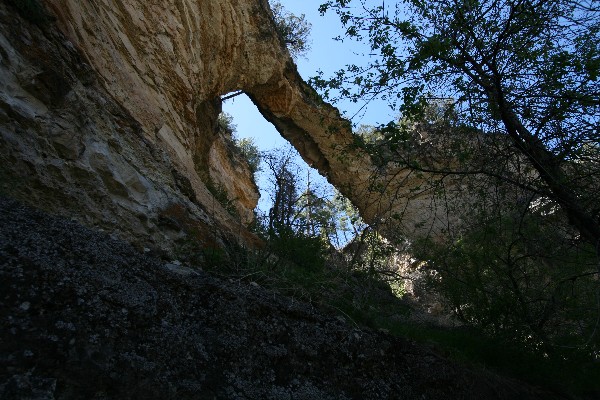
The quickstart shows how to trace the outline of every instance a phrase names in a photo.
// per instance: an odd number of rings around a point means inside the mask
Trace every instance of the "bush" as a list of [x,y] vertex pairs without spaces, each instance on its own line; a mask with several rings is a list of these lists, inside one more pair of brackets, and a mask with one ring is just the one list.
[[235,217],[239,217],[239,214],[234,204],[234,200],[230,199],[227,191],[225,187],[221,184],[216,184],[210,177],[206,183],[206,188],[210,191],[213,196],[227,212],[231,215]]
[[280,3],[276,0],[271,7],[274,16],[274,20],[277,32],[281,39],[287,47],[292,57],[295,58],[306,53],[310,50],[309,40],[311,25],[306,19],[303,13],[299,17],[286,11]]
[[416,256],[426,262],[420,267],[429,274],[429,288],[441,294],[447,304],[462,321],[479,328],[491,336],[504,339],[508,342],[517,342],[535,352],[546,354],[556,351],[563,346],[586,348],[590,351],[600,344],[596,333],[598,284],[595,278],[595,251],[560,232],[555,216],[529,214],[514,218],[505,216],[487,221],[480,226],[472,229],[450,243],[437,243],[431,240],[424,239],[414,245]]
[[251,172],[254,174],[261,170],[260,166],[261,162],[261,155],[260,151],[252,138],[243,138],[241,139],[235,139],[234,142],[236,148],[239,153],[243,156],[247,163]]
[[233,116],[227,113],[223,112],[221,112],[218,116],[217,121],[218,127],[221,132],[225,132],[230,135],[232,135],[236,132],[237,128],[237,127],[233,122]]
[[250,170],[253,174],[260,171],[261,155],[260,151],[252,138],[247,138],[237,139],[235,134],[237,130],[237,126],[233,122],[233,116],[227,113],[221,112],[218,117],[217,122],[219,130],[224,133],[230,147],[244,158],[247,163]]
[[291,261],[298,265],[308,270],[315,271],[321,270],[325,265],[326,244],[321,238],[307,235],[301,232],[297,232],[291,229],[279,229],[277,234],[272,233],[268,239],[269,244],[273,250],[275,254],[283,258]]

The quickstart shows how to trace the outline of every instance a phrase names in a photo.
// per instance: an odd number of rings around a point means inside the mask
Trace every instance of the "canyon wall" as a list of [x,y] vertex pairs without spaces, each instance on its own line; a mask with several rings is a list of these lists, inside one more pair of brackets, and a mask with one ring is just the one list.
[[[201,248],[223,247],[225,241],[238,240],[248,245],[257,241],[246,229],[258,200],[258,191],[249,168],[241,156],[231,149],[231,138],[216,124],[220,110],[219,89],[206,89],[204,76],[216,75],[214,64],[200,77],[191,70],[201,69],[202,60],[180,59],[187,68],[184,72],[173,54],[168,58],[164,48],[154,49],[144,44],[144,37],[133,34],[129,16],[119,23],[112,11],[119,11],[114,3],[110,12],[103,14],[101,5],[86,4],[90,9],[81,9],[79,3],[44,3],[50,17],[42,22],[29,20],[3,2],[0,7],[0,191],[52,212],[68,215],[90,225],[107,230],[145,247],[153,245],[171,252],[191,241],[198,241]],[[183,30],[173,17],[154,9],[139,7],[150,15],[170,19],[173,29]],[[128,44],[125,34],[130,35],[144,53],[137,59],[131,55],[136,52]],[[166,46],[165,37],[151,31],[148,35],[156,46]],[[157,28],[170,29],[165,22],[151,21]],[[182,44],[186,39],[183,31],[176,35]],[[209,36],[206,43],[216,43]]]
[[[364,151],[355,145],[350,125],[335,108],[324,102],[300,77],[293,62],[276,33],[267,0],[164,0],[156,2],[100,0],[88,3],[75,0],[45,0],[41,3],[49,16],[45,21],[34,21],[5,3],[0,4],[0,146],[2,192],[28,201],[50,211],[67,214],[87,224],[106,228],[141,245],[152,244],[171,251],[187,240],[198,240],[203,247],[218,246],[230,240],[256,244],[254,237],[245,230],[259,196],[247,166],[234,153],[226,151],[226,140],[216,124],[223,95],[238,90],[245,92],[263,114],[306,160],[357,205],[366,221],[388,223],[388,229],[431,229],[438,219],[435,211],[424,213],[431,200],[426,193],[410,197],[405,181],[410,177],[400,170],[379,170]],[[225,190],[236,211],[228,210],[215,194],[215,187]]]

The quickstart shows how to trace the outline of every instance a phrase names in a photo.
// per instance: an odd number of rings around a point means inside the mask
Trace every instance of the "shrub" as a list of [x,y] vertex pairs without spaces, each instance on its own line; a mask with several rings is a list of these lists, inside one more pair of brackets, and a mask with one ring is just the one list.
[[239,215],[234,203],[234,200],[230,199],[227,191],[222,184],[216,184],[210,177],[206,183],[206,188],[210,191],[213,196],[229,214],[237,218]]
[[429,287],[441,294],[450,307],[461,320],[479,328],[491,336],[517,342],[533,351],[544,353],[555,351],[557,346],[584,347],[592,348],[599,343],[596,333],[598,310],[596,306],[598,285],[595,279],[595,252],[587,246],[570,239],[557,229],[559,225],[553,217],[530,214],[516,219],[506,216],[488,221],[479,227],[475,227],[450,243],[438,243],[424,238],[414,246],[418,258],[427,261],[420,267],[429,272]]
[[326,244],[321,238],[307,235],[302,232],[295,231],[291,229],[278,229],[276,234],[272,232],[268,240],[275,254],[293,262],[299,266],[309,270],[315,271],[323,268],[325,264]]
[[297,16],[286,11],[280,3],[276,0],[271,7],[277,32],[281,39],[287,47],[290,53],[293,58],[303,55],[310,50],[309,40],[311,25],[306,19],[304,14]]
[[239,153],[243,156],[247,163],[251,172],[254,174],[260,171],[261,155],[260,151],[252,138],[243,138],[241,139],[235,139],[234,142],[236,148]]
[[233,122],[233,116],[227,113],[223,112],[221,112],[218,116],[217,121],[218,127],[221,132],[225,132],[230,135],[232,135],[236,132],[237,128],[237,127]]

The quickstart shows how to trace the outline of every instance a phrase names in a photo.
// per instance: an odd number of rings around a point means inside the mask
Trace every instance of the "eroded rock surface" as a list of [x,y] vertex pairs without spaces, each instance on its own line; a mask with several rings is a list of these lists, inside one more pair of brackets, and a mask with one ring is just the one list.
[[[106,62],[113,67],[108,78],[100,74],[100,64],[90,64],[84,53],[50,21],[37,25],[21,17],[15,9],[2,2],[0,6],[0,191],[54,212],[76,218],[86,224],[104,228],[142,246],[150,244],[172,250],[183,242],[195,241],[198,247],[221,246],[224,239],[252,243],[255,239],[242,228],[249,221],[259,196],[249,170],[230,157],[220,158],[217,171],[224,174],[217,178],[246,195],[239,201],[235,192],[228,195],[243,218],[234,218],[212,194],[205,184],[211,168],[209,153],[221,147],[223,139],[215,123],[221,106],[218,98],[198,99],[191,114],[184,109],[191,104],[185,101],[195,91],[177,80],[177,71],[158,86],[173,96],[167,100],[130,76],[130,81],[119,80],[118,87],[109,83],[128,71],[119,61],[103,52]],[[71,17],[82,23],[102,21],[103,16],[87,14],[81,9],[81,15]],[[110,34],[95,27],[91,31],[87,25],[81,31],[97,35]],[[83,37],[88,45],[95,46],[92,38]],[[122,38],[121,34],[112,32],[114,38]]]
[[259,196],[259,190],[254,180],[253,174],[249,167],[247,162],[240,153],[233,148],[233,139],[228,133],[224,132],[214,141],[209,153],[209,172],[211,179],[217,190],[223,190],[235,211],[240,217],[244,227],[251,223],[254,219],[254,215],[253,211],[258,202]]
[[315,309],[254,285],[236,281],[219,280],[203,272],[194,265],[187,266],[134,250],[129,244],[90,230],[73,221],[52,217],[0,196],[0,393],[0,398],[8,400],[25,399],[346,399],[552,399],[560,396],[484,372],[474,372],[452,363],[430,351],[411,342],[344,323],[337,318],[319,314]]
[[[261,112],[299,151],[304,158],[357,205],[366,221],[389,223],[403,231],[444,226],[444,210],[431,207],[431,193],[410,193],[413,178],[403,171],[377,168],[367,154],[355,145],[350,125],[335,108],[325,103],[299,76],[291,58],[275,32],[267,0],[167,0],[159,2],[102,0],[93,2],[73,0],[41,0],[53,18],[41,28],[25,20],[4,3],[0,5],[1,102],[0,127],[2,174],[6,193],[43,205],[48,209],[74,215],[89,224],[99,224],[140,242],[162,243],[167,249],[184,236],[198,236],[178,228],[166,233],[158,226],[166,210],[185,210],[185,219],[220,232],[243,242],[253,242],[243,228],[257,199],[250,177],[221,155],[217,125],[221,96],[239,89],[249,95]],[[242,218],[232,218],[207,188],[209,178],[222,184]],[[393,220],[393,215],[402,215],[402,221]],[[207,243],[206,234],[198,237]]]

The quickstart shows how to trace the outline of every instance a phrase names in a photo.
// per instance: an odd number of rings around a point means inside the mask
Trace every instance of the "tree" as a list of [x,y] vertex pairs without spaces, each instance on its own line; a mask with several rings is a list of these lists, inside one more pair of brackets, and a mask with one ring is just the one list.
[[319,236],[324,236],[328,238],[335,233],[335,225],[333,219],[333,209],[330,205],[328,199],[318,195],[317,192],[309,187],[307,187],[298,198],[298,209],[297,214],[300,220],[300,229],[310,236],[318,237]]
[[420,185],[411,189],[415,193],[427,191],[456,220],[445,229],[445,237],[411,237],[411,253],[430,280],[430,288],[438,289],[458,317],[495,335],[507,336],[545,353],[550,345],[582,346],[589,353],[598,348],[600,225],[600,155],[597,150],[600,142],[600,63],[598,2],[507,0],[407,0],[375,7],[350,0],[338,0],[321,5],[321,10],[335,9],[346,28],[346,38],[369,41],[372,56],[364,66],[349,65],[329,80],[318,75],[311,82],[332,99],[343,97],[366,102],[378,96],[387,100],[400,114],[400,119],[373,129],[363,129],[358,141],[374,156],[373,161],[383,168],[393,164],[396,171],[417,176]]
[[305,55],[310,49],[309,36],[310,38],[311,25],[306,19],[304,14],[297,16],[291,13],[287,12],[279,1],[275,1],[271,7],[277,32],[288,49],[293,58]]
[[[356,101],[378,97],[385,98],[408,120],[422,119],[427,103],[433,99],[453,99],[454,125],[471,128],[467,132],[494,143],[505,149],[503,156],[528,163],[536,174],[519,175],[517,183],[511,176],[512,170],[453,170],[458,173],[487,173],[511,183],[516,183],[558,204],[582,238],[600,251],[600,209],[599,196],[600,159],[595,151],[600,140],[600,34],[597,2],[593,0],[579,2],[568,0],[405,0],[369,8],[364,0],[354,9],[352,0],[334,0],[321,5],[321,13],[331,9],[338,13],[346,29],[346,38],[368,41],[374,56],[365,66],[350,65],[331,79],[313,78],[312,83],[334,99],[336,93]],[[390,143],[396,146],[406,139],[406,130],[392,123],[386,133]]]
[[264,160],[271,173],[272,185],[272,198],[273,204],[269,211],[268,222],[268,230],[271,235],[275,234],[278,235],[295,230],[296,220],[296,206],[298,201],[297,174],[292,171],[293,165],[290,151],[283,155],[277,150],[265,155]]
[[235,138],[234,143],[239,152],[240,152],[247,162],[251,172],[255,174],[261,170],[260,163],[261,165],[261,153],[256,144],[253,138],[243,138],[239,139]]
[[272,187],[270,191],[272,199],[272,205],[267,216],[258,216],[258,232],[262,234],[269,248],[275,253],[308,270],[316,271],[322,269],[325,263],[326,243],[318,236],[311,235],[306,228],[306,222],[302,216],[303,204],[302,198],[298,193],[298,169],[293,160],[293,153],[292,148],[288,147],[287,151],[283,149],[277,149],[265,154],[263,159],[271,176]]
[[[272,184],[272,195],[273,204],[269,212],[269,230],[277,234],[284,232],[292,232],[315,238],[324,237],[331,244],[332,238],[336,233],[336,219],[337,211],[332,201],[325,195],[319,193],[319,188],[310,181],[310,170],[308,174],[306,181],[302,182],[300,178],[301,169],[293,160],[294,152],[291,147],[287,149],[277,149],[266,154],[263,158],[270,172]],[[305,184],[305,189],[300,193],[299,186]]]

